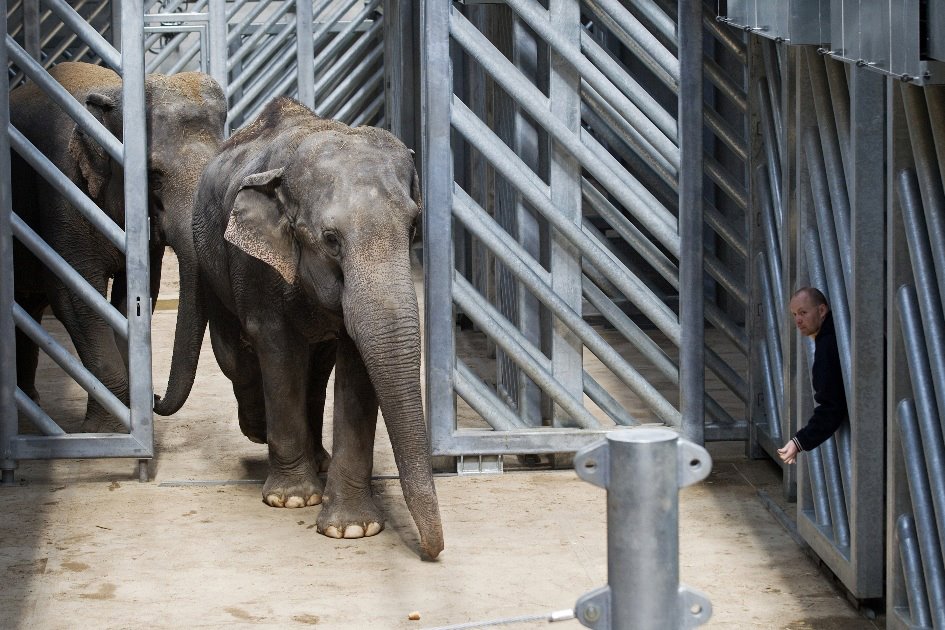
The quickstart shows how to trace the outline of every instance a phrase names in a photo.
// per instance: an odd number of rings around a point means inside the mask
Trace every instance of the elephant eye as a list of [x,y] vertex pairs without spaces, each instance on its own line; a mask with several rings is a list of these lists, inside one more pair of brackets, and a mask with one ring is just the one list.
[[323,241],[327,247],[332,256],[337,256],[340,252],[340,241],[337,233],[331,230],[325,230],[322,234]]
[[151,190],[158,191],[164,188],[165,182],[165,174],[163,171],[156,169],[152,169],[149,173],[149,179]]

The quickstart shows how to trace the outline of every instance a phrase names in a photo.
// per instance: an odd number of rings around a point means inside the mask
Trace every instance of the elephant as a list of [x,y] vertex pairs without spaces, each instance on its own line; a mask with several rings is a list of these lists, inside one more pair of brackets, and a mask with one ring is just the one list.
[[[200,173],[222,143],[227,106],[223,91],[209,75],[190,71],[172,76],[147,75],[145,88],[148,147],[148,190],[151,236],[149,248],[151,297],[153,305],[160,284],[162,256],[169,245],[184,264],[192,263],[194,256],[191,231],[193,198]],[[13,151],[13,210],[104,297],[111,281],[111,302],[124,314],[126,297],[125,256],[58,191]],[[82,191],[122,228],[125,216],[122,171],[99,144],[90,137],[38,85],[30,83],[15,88],[10,94],[10,122]],[[67,288],[64,282],[42,264],[18,242],[15,246],[15,300],[38,322],[49,305],[68,332],[83,364],[121,401],[128,402],[127,356],[106,322]],[[67,62],[52,67],[51,75],[118,139],[122,138],[122,80],[114,71],[94,64]],[[25,393],[38,400],[35,384],[38,348],[24,333],[17,331],[17,383]],[[116,420],[90,395],[82,430],[97,431],[117,426]]]
[[[371,494],[374,438],[379,407],[389,432],[406,504],[419,530],[421,554],[433,560],[444,546],[421,397],[419,310],[410,267],[410,245],[421,208],[419,181],[410,151],[391,133],[371,127],[354,128],[322,118],[292,99],[281,97],[269,102],[258,118],[226,140],[201,177],[194,206],[193,233],[197,259],[198,293],[180,297],[196,301],[194,320],[178,319],[177,338],[200,339],[208,322],[212,349],[222,372],[232,381],[241,431],[252,441],[268,444],[269,473],[261,492],[269,506],[291,508],[322,504],[316,524],[319,533],[336,538],[361,538],[381,532],[384,522]],[[322,430],[327,384],[334,366],[333,455],[322,446]],[[189,377],[196,370],[200,344],[193,345],[186,356],[174,353],[172,368]],[[185,400],[160,400],[157,413],[174,412]],[[324,487],[317,473],[328,470]]]

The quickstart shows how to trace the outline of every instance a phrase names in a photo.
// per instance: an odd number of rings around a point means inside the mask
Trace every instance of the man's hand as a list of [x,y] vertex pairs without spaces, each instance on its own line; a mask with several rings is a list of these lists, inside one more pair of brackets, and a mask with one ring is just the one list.
[[797,455],[799,451],[794,441],[790,440],[780,449],[778,449],[778,453],[782,461],[787,464],[794,464],[796,461]]

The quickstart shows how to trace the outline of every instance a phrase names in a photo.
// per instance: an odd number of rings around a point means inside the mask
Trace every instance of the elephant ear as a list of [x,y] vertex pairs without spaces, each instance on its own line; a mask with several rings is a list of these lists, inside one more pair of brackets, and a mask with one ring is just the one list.
[[413,171],[411,187],[411,197],[416,204],[421,213],[423,209],[423,205],[421,189],[418,172],[414,169]]
[[[107,182],[111,172],[110,158],[103,147],[83,131],[80,125],[75,125],[69,144],[69,153],[86,183],[88,192],[93,199],[97,198]],[[117,107],[114,99],[107,95],[93,92],[86,97],[86,108],[110,131],[115,134],[117,130],[109,128],[108,121],[112,117],[107,115]]]
[[297,275],[299,252],[289,218],[282,212],[279,194],[284,168],[249,175],[244,178],[234,201],[232,211],[224,235],[225,239],[246,253],[270,265],[290,284],[294,283]]

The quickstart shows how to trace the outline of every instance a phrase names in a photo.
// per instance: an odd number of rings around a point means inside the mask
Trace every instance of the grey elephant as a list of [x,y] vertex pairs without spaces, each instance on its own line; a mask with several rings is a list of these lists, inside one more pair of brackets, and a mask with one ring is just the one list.
[[[331,538],[357,538],[377,534],[385,525],[371,493],[374,439],[379,406],[389,432],[407,506],[419,530],[421,552],[434,559],[444,546],[421,399],[419,314],[408,251],[421,207],[419,184],[410,151],[389,132],[367,127],[354,128],[319,117],[297,102],[282,97],[268,104],[259,118],[227,140],[203,174],[195,203],[193,229],[201,291],[181,298],[194,300],[202,317],[178,321],[177,338],[200,338],[208,320],[213,350],[222,371],[233,383],[241,429],[252,441],[268,443],[270,471],[262,492],[265,503],[277,507],[300,507],[322,503],[316,529]],[[321,435],[327,382],[334,366],[333,457],[324,450]],[[200,346],[196,343],[185,357],[175,353],[173,362],[182,375],[195,372]],[[159,409],[172,413],[184,400],[160,400]],[[328,468],[324,489],[317,472]]]
[[[193,264],[192,205],[198,177],[222,142],[227,100],[217,82],[203,73],[184,73],[172,76],[150,75],[146,77],[146,114],[148,143],[151,297],[157,297],[165,245],[172,247],[183,265]],[[96,289],[104,296],[111,280],[111,302],[124,313],[126,296],[124,255],[63,196],[14,152],[12,165],[14,210]],[[124,226],[123,172],[107,153],[35,84],[27,84],[12,91],[10,98],[11,122],[75,184],[120,226]],[[128,402],[128,380],[124,354],[108,324],[18,243],[15,247],[15,300],[38,322],[48,305],[66,328],[84,365],[119,399]],[[66,62],[52,68],[52,76],[118,138],[122,137],[122,79],[110,69],[90,64]],[[38,349],[30,339],[17,331],[17,379],[19,387],[36,400],[35,381]],[[83,429],[89,432],[117,426],[97,401],[90,396]]]

